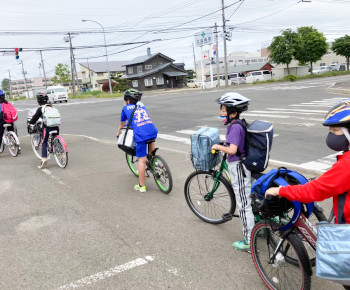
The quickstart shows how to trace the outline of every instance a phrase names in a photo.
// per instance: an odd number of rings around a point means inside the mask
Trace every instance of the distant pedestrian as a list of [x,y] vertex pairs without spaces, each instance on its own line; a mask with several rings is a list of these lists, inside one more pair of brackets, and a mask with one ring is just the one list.
[[166,80],[166,84],[168,88],[170,87],[170,83],[169,80]]

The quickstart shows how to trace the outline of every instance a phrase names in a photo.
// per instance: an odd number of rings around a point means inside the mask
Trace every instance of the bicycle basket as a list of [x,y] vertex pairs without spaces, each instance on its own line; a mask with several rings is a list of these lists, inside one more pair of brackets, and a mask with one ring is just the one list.
[[269,200],[265,200],[262,205],[260,209],[261,216],[265,218],[269,218],[280,217],[282,218],[286,216],[290,210],[291,211],[294,207],[294,206],[292,202],[285,198],[274,197]]

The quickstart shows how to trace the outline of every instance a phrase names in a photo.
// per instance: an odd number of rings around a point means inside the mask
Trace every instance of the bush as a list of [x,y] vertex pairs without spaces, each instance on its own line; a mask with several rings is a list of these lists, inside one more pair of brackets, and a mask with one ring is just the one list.
[[290,80],[288,81],[295,82],[297,80],[297,76],[296,76],[292,74],[293,75],[289,75],[285,77],[284,76],[284,80]]
[[[102,87],[102,90],[105,92],[109,92],[110,90],[109,86],[109,82],[108,81],[104,83]],[[114,87],[116,83],[111,81],[112,90],[113,92],[113,87]]]

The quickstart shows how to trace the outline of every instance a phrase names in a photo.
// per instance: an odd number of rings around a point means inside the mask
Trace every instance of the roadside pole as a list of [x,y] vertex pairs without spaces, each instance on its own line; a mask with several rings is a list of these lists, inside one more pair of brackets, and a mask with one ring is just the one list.
[[12,91],[11,78],[10,69],[9,72],[9,83],[10,97],[12,100]]
[[[224,37],[223,35],[224,47],[224,59],[225,77],[225,87],[228,87],[228,77],[227,60],[227,55],[226,38],[226,26],[225,13],[224,0],[222,0],[222,13],[223,25],[223,29]],[[218,81],[219,83],[219,78]]]
[[42,55],[42,51],[40,49],[41,62],[42,64],[44,77],[45,81],[45,86],[47,90],[47,84],[46,73],[45,72],[44,63]]
[[197,74],[196,61],[195,56],[194,45],[192,41],[193,54],[194,66],[194,70],[196,74],[196,78],[197,78]]
[[29,99],[29,93],[27,85],[27,80],[25,74],[23,62],[21,59],[22,71],[25,83],[25,87],[27,92],[27,97],[25,98]]
[[68,33],[68,40],[70,44],[70,50],[71,66],[71,74],[72,82],[73,92],[73,96],[77,95],[76,94],[75,87],[75,81],[73,69],[73,52],[71,38],[71,33]]
[[203,57],[203,46],[199,47],[201,48],[201,69],[202,85],[202,89],[205,89],[204,78],[204,72]]
[[215,21],[215,40],[217,49],[216,52],[216,59],[217,69],[217,73],[218,87],[220,87],[220,71],[219,58],[219,54],[218,39],[218,35],[217,24]]

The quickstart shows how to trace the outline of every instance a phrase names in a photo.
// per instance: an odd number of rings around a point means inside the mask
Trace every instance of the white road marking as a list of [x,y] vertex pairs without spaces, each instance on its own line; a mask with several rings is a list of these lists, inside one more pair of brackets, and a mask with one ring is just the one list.
[[268,111],[262,111],[255,110],[251,111],[248,112],[252,113],[269,114],[273,114],[275,113],[280,114],[278,113],[288,114],[292,114],[297,115],[295,114],[302,115],[320,115],[320,113],[308,110],[310,111],[306,112],[302,112],[288,111],[272,111],[274,110]]
[[159,134],[158,133],[157,138],[159,138],[167,140],[181,142],[186,144],[189,145],[191,144],[191,142],[190,138],[186,138],[180,137],[175,136],[166,134]]
[[[290,108],[286,109],[280,108],[267,108],[268,110],[279,111],[283,111],[300,112],[310,112],[310,110],[296,109]],[[329,111],[325,110],[312,110],[312,112],[319,113],[326,113]]]
[[75,289],[80,288],[105,279],[116,275],[122,272],[127,271],[132,269],[143,265],[148,264],[154,260],[154,257],[148,256],[144,257],[146,258],[139,258],[126,263],[109,269],[102,272],[99,272],[93,275],[85,277],[75,282],[61,286],[61,287],[57,288],[57,290],[69,289]]

